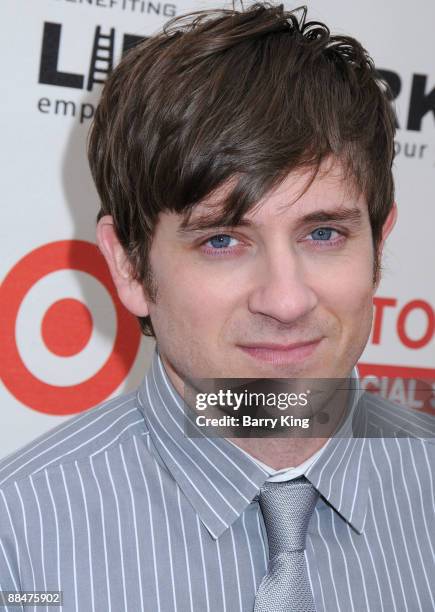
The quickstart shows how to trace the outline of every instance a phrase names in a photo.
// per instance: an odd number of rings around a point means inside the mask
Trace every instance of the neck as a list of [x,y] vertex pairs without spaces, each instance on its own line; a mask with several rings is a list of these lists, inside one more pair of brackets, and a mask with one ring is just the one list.
[[308,459],[327,443],[327,438],[280,439],[262,438],[233,438],[229,437],[227,439],[243,450],[250,454],[250,455],[274,469],[278,470],[289,467],[296,467]]

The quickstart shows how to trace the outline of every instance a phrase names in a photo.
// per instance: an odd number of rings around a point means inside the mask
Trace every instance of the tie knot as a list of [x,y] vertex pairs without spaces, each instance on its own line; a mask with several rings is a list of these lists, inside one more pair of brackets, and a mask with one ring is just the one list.
[[259,503],[263,516],[269,544],[269,553],[271,558],[282,552],[301,551],[305,549],[306,536],[308,525],[319,495],[317,491],[304,476],[287,482],[266,482],[260,490]]

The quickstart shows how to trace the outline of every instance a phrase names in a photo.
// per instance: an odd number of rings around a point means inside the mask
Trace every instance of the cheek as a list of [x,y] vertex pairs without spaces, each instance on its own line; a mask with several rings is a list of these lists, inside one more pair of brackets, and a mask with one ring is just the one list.
[[317,287],[317,291],[321,304],[334,313],[338,319],[353,327],[357,328],[371,320],[373,304],[373,297],[375,289],[373,282],[373,260],[368,256],[366,260],[360,259],[349,260],[348,265],[343,265],[331,275],[323,275],[321,280]]
[[361,270],[359,275],[354,269],[352,274],[342,276],[340,285],[334,295],[330,295],[329,308],[337,321],[337,330],[341,337],[340,341],[344,353],[351,352],[354,359],[358,359],[368,340],[372,324],[373,314],[373,299],[374,289],[372,276]]
[[[357,313],[366,311],[367,309],[371,309],[373,300],[373,292],[374,290],[371,278],[367,278],[363,283],[363,279],[351,278],[347,284],[345,279],[343,279],[343,289],[340,296],[340,309],[344,315],[347,313],[354,318]],[[354,323],[358,324],[357,319]]]
[[237,298],[236,292],[230,282],[221,282],[216,277],[212,278],[207,278],[202,277],[195,282],[192,278],[187,282],[181,298],[181,302],[191,325],[194,330],[213,331],[219,332],[222,326],[234,311]]
[[355,363],[357,363],[369,339],[373,316],[373,299],[374,291],[372,271],[369,265],[358,266],[354,264],[348,267],[343,266],[338,276],[335,280],[331,278],[329,284],[323,281],[322,287],[319,291],[319,310],[329,323],[330,341],[329,347],[334,356],[334,362],[335,376],[346,376]]
[[220,282],[219,278],[210,274],[205,275],[193,266],[189,268],[189,274],[181,266],[172,270],[171,274],[160,275],[156,305],[150,307],[151,317],[154,316],[162,325],[170,321],[171,327],[177,328],[177,335],[184,334],[204,334],[208,329],[219,329],[219,324],[225,320],[231,311],[234,300],[234,293],[229,282]]

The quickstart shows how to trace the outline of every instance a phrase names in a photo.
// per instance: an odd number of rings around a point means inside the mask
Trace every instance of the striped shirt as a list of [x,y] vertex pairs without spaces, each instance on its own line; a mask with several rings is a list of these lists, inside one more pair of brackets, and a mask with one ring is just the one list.
[[[0,462],[0,589],[5,590],[62,590],[64,607],[45,608],[67,612],[252,612],[257,589],[269,565],[267,538],[256,494],[269,475],[261,466],[225,438],[186,438],[183,427],[185,416],[182,399],[169,380],[156,349],[150,369],[137,392],[104,403],[69,420]],[[324,451],[304,473],[321,495],[309,525],[305,557],[317,611],[428,612],[434,610],[434,466],[435,448],[433,440],[425,439],[426,423],[424,415],[417,415],[422,437],[342,437],[329,440]],[[367,393],[357,406],[369,434],[386,422],[406,423],[407,411]]]

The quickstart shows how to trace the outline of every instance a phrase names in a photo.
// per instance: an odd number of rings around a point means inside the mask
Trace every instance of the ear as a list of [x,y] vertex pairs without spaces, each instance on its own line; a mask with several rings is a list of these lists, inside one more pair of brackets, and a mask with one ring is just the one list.
[[[393,202],[393,205],[384,223],[382,230],[382,235],[381,240],[378,246],[378,256],[380,262],[381,260],[383,251],[386,239],[389,235],[394,227],[397,220],[398,213],[397,206],[396,202]],[[380,273],[378,276],[376,283],[376,291],[378,287],[380,282]]]
[[142,284],[132,278],[131,265],[119,241],[114,228],[113,219],[111,216],[104,216],[99,221],[97,225],[97,244],[105,259],[108,266],[119,297],[124,306],[134,315],[143,317],[148,316],[149,311]]

